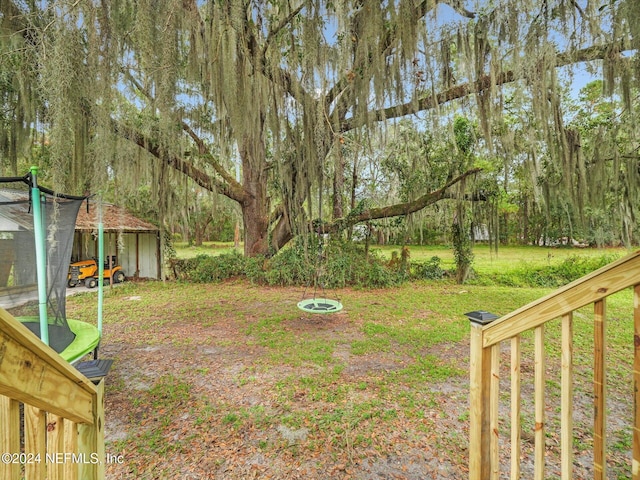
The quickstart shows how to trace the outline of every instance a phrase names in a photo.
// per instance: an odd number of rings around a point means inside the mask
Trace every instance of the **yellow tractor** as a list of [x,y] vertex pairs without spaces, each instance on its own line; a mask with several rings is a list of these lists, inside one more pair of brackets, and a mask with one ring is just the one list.
[[[67,283],[68,287],[74,287],[82,283],[88,288],[95,288],[97,285],[99,272],[97,259],[92,259],[71,263],[69,267],[68,279]],[[104,269],[103,278],[106,284],[111,280],[115,283],[125,282],[126,276],[121,266],[117,265],[116,256],[114,255],[107,258],[104,263]]]

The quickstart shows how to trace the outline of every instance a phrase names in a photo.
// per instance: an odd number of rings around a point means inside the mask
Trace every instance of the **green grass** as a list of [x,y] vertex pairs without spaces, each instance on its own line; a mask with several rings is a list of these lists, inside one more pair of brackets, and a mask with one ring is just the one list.
[[[500,246],[497,253],[486,244],[477,244],[473,246],[474,260],[473,268],[479,273],[501,273],[504,269],[511,270],[518,264],[549,265],[574,255],[595,257],[607,254],[625,255],[629,251],[623,248],[610,248],[604,249],[584,248],[524,246]],[[427,246],[409,245],[410,260],[417,261],[426,261],[435,256],[440,257],[442,261],[442,268],[451,269],[455,267],[453,251],[452,247],[448,245],[439,245]],[[205,242],[200,247],[190,246],[184,242],[176,242],[174,246],[178,258],[193,258],[200,254],[209,255],[218,255],[224,253],[230,253],[235,250],[232,242]],[[370,250],[378,251],[386,258],[390,259],[394,251],[399,253],[402,246],[389,245],[381,246],[373,245]],[[242,253],[243,249],[241,244],[238,250]]]
[[[252,436],[251,432],[264,432],[256,437],[253,444],[266,457],[281,455],[284,449],[295,457],[312,457],[329,446],[337,459],[341,455],[355,458],[365,449],[386,449],[381,431],[393,431],[399,424],[413,433],[432,435],[433,421],[448,416],[459,422],[468,422],[468,391],[455,392],[446,400],[463,406],[447,413],[435,385],[450,384],[450,388],[466,383],[470,324],[464,314],[473,310],[487,310],[502,316],[555,290],[551,288],[515,288],[506,285],[456,285],[450,279],[410,282],[390,289],[340,289],[330,293],[337,296],[346,308],[338,315],[308,316],[296,308],[302,289],[255,286],[244,280],[224,281],[220,285],[159,282],[127,284],[105,292],[105,345],[129,342],[135,350],[169,344],[176,359],[193,355],[204,347],[231,354],[231,363],[222,363],[223,370],[231,370],[228,392],[260,392],[260,403],[234,402],[229,396],[206,395],[200,387],[208,378],[219,374],[220,362],[230,362],[226,356],[211,355],[211,363],[190,360],[175,371],[164,371],[154,379],[141,379],[151,384],[147,391],[136,390],[130,401],[131,422],[136,425],[130,438],[117,444],[118,448],[137,452],[142,459],[150,455],[183,454],[190,441],[184,438],[167,445],[167,440],[182,431],[175,425],[186,414],[194,431],[190,435],[210,435],[211,430],[231,444],[228,436]],[[633,296],[630,288],[607,298],[608,387],[612,399],[632,398]],[[503,249],[497,258],[486,249],[476,255],[478,267],[488,273],[510,273],[526,261],[528,265],[545,265],[570,255],[600,256],[603,251],[524,248]],[[590,396],[593,363],[593,306],[578,310],[574,315],[574,359],[577,396]],[[551,320],[546,326],[547,398],[554,405],[559,402],[560,322]],[[434,438],[435,446],[465,459],[465,435],[453,433]],[[94,313],[91,294],[70,297],[67,310],[73,318],[87,319]],[[523,385],[529,382],[533,371],[533,337],[530,332],[522,336]],[[290,445],[278,436],[266,436],[280,427],[309,430],[308,438]],[[629,446],[629,428],[614,431],[610,434],[613,449],[622,452]],[[108,395],[131,396],[127,382],[113,376]],[[548,411],[548,433],[554,436],[559,424],[559,414],[555,406]],[[429,258],[438,252],[421,247],[411,259]],[[532,396],[524,395],[523,416],[531,417]],[[161,417],[160,412],[174,412],[172,420]],[[524,420],[525,428],[534,428]]]
[[[177,257],[183,259],[193,258],[199,255],[218,255],[224,253],[230,253],[235,250],[233,242],[205,242],[200,246],[189,245],[185,242],[176,242],[173,244]],[[243,252],[243,247],[241,243],[237,250],[241,253]]]
[[[574,255],[581,256],[595,257],[610,254],[622,256],[629,252],[625,248],[596,249],[588,248],[581,249],[564,247],[512,246],[500,246],[497,253],[485,244],[478,244],[473,247],[474,258],[473,269],[479,274],[495,274],[513,270],[524,265],[535,266],[542,266],[554,264]],[[455,269],[455,264],[452,246],[415,246],[408,246],[410,253],[410,261],[425,261],[434,256],[441,257],[443,269]],[[391,258],[393,251],[399,252],[400,246],[373,246],[371,250],[378,250],[387,258]]]

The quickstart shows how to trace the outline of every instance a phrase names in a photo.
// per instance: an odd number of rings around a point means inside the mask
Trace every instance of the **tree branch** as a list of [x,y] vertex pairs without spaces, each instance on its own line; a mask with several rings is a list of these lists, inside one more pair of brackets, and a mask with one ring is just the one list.
[[181,122],[182,128],[192,139],[198,148],[199,154],[207,159],[209,163],[232,190],[243,190],[243,186],[231,175],[227,172],[212,154],[204,142],[184,120]]
[[319,233],[334,233],[343,230],[361,222],[397,216],[407,215],[421,210],[445,198],[452,198],[448,191],[452,186],[460,182],[466,178],[483,170],[479,168],[474,168],[463,173],[457,177],[448,181],[444,186],[437,190],[426,194],[412,201],[378,208],[374,208],[366,210],[356,215],[352,215],[339,219],[327,224],[323,224],[314,229]]
[[214,178],[183,159],[175,155],[163,155],[155,142],[154,142],[143,135],[113,121],[113,131],[118,135],[134,143],[175,170],[180,172],[192,179],[196,184],[209,191],[221,193],[229,198],[242,204],[251,198],[242,187],[234,181],[234,185],[230,185]]
[[305,3],[301,3],[299,6],[294,9],[273,28],[269,30],[263,46],[262,47],[261,56],[263,59],[266,58],[266,52],[272,40],[275,36],[279,32],[283,29],[298,15],[305,5]]
[[[469,11],[464,8],[459,0],[424,0],[415,7],[415,18],[422,18],[437,7],[438,4],[442,4],[447,5],[454,10],[460,15],[471,19],[475,18],[475,13]],[[328,92],[325,97],[324,102],[328,111],[328,106],[332,104],[336,98],[348,90],[352,82],[348,79],[348,75],[355,71],[363,70],[372,63],[371,58],[363,57],[361,62],[353,64],[349,73],[340,78]],[[380,40],[378,47],[378,56],[382,57],[386,57],[390,55],[394,44],[397,37],[393,31],[386,29]],[[363,10],[359,10],[354,16],[351,23],[356,38],[359,38],[361,26],[368,19],[362,18]],[[336,107],[335,112],[343,112],[348,109],[348,105],[344,102],[340,102],[341,104]]]
[[[376,121],[381,121],[413,114],[426,110],[432,109],[439,105],[489,89],[494,86],[499,86],[526,78],[525,72],[517,72],[511,70],[498,73],[493,77],[488,74],[481,77],[474,82],[457,85],[434,95],[429,95],[421,98],[416,101],[412,101],[402,104],[373,111],[363,117],[344,119],[339,130],[343,133],[364,126],[372,118]],[[587,47],[579,50],[557,53],[555,67],[560,67],[575,63],[604,59],[611,52],[612,44]],[[629,44],[620,41],[620,51],[638,48],[640,44],[640,39]]]
[[[231,175],[222,166],[211,153],[209,149],[204,142],[188,124],[185,120],[180,120],[182,130],[188,134],[197,146],[199,155],[207,159],[209,163],[220,177],[226,182],[226,186],[230,191],[237,192],[243,190],[243,186]],[[151,95],[137,80],[127,69],[121,69],[122,72],[136,88],[146,97],[150,100],[154,100]],[[188,175],[187,172],[194,168],[191,164],[181,165],[182,160],[176,160],[174,163],[179,166],[178,170]],[[160,157],[152,150],[156,150],[154,146],[151,151],[146,145],[150,144],[145,138],[141,144],[139,140],[134,140],[136,144],[146,149],[155,156]],[[207,188],[196,178],[193,179],[204,188]],[[217,185],[219,191],[223,183]],[[206,175],[203,171],[201,175]],[[235,200],[237,198],[229,197]],[[136,137],[140,137],[137,133]],[[227,194],[223,192],[227,197]]]

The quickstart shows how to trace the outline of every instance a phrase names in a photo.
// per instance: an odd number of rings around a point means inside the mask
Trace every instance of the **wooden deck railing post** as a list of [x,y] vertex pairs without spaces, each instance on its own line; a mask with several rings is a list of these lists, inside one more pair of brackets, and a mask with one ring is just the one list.
[[606,358],[606,304],[604,299],[594,302],[594,480],[606,480],[606,475]]
[[[466,314],[471,320],[470,353],[470,433],[469,456],[469,480],[490,480],[492,471],[491,436],[491,412],[492,358],[495,354],[492,348],[483,348],[483,327],[498,317],[487,312],[472,312]],[[480,319],[473,314],[481,313]]]
[[640,284],[634,286],[634,362],[633,366],[634,398],[634,421],[633,434],[632,457],[632,470],[633,480],[640,480]]
[[491,480],[498,480],[500,471],[499,446],[499,414],[500,370],[500,343],[490,347],[491,365],[490,395],[489,404],[489,420],[491,436],[490,435]]
[[105,474],[105,463],[104,426],[104,379],[96,386],[97,396],[95,403],[94,420],[93,424],[80,424],[78,427],[78,451],[86,458],[91,460],[93,455],[100,462],[94,463],[89,461],[80,465],[78,478],[82,480],[99,480],[104,478]]
[[567,313],[562,318],[561,379],[561,476],[562,480],[570,480],[573,476],[573,313]]
[[522,452],[521,439],[521,362],[520,351],[521,339],[520,335],[516,335],[511,340],[511,463],[511,478],[516,479],[520,478],[521,467],[520,458]]
[[489,410],[491,362],[490,349],[482,348],[482,327],[472,322],[470,346],[470,434],[469,457],[469,480],[488,480],[490,476],[490,444],[489,439],[490,433]]
[[46,417],[47,428],[46,439],[46,454],[49,455],[49,459],[46,463],[47,475],[47,480],[64,480],[64,464],[62,460],[58,461],[57,455],[64,452],[64,418],[55,414],[48,413]]
[[[42,409],[25,404],[24,409],[25,449],[25,453],[34,457],[39,454],[42,455],[46,448],[46,414]],[[28,462],[25,466],[25,478],[36,480],[45,480],[46,476],[46,462],[41,461],[39,462]]]
[[534,441],[534,480],[544,480],[545,476],[546,432],[545,397],[546,369],[546,362],[544,346],[545,342],[545,328],[543,324],[535,328],[534,341],[534,414],[535,418]]

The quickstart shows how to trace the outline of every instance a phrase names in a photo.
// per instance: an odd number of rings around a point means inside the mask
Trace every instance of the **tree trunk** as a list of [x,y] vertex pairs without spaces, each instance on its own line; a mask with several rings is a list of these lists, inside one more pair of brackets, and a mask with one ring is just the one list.
[[240,229],[239,222],[236,218],[234,233],[234,248],[238,249],[240,242]]
[[194,245],[197,247],[202,246],[204,241],[206,231],[209,225],[213,220],[213,215],[209,213],[206,217],[199,215],[195,217],[194,234]]
[[270,209],[267,191],[265,148],[261,139],[245,139],[240,149],[240,155],[243,167],[243,188],[249,195],[242,204],[243,225],[245,234],[244,251],[245,256],[250,257],[261,255],[268,255],[269,251],[268,237],[269,225],[269,213]]
[[344,181],[344,159],[341,153],[341,145],[338,141],[336,146],[337,152],[335,160],[333,184],[333,219],[342,218],[344,215],[343,203]]
[[523,221],[522,230],[523,234],[520,243],[526,245],[530,243],[530,239],[529,216],[529,205],[528,196],[525,195],[524,198],[522,213]]

